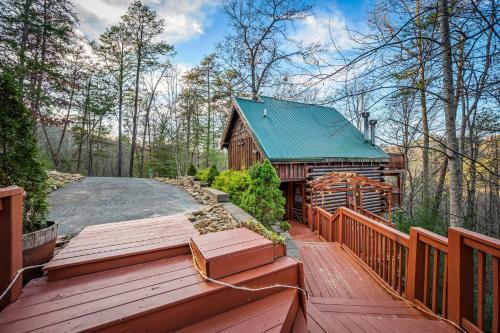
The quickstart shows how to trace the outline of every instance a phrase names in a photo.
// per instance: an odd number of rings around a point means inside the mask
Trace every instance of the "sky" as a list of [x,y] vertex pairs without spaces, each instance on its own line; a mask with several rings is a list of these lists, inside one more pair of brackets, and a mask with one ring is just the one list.
[[[221,5],[222,0],[146,0],[145,3],[156,10],[159,17],[165,20],[165,31],[161,37],[175,47],[176,53],[175,62],[187,68],[195,66],[206,55],[214,51],[218,41],[222,40],[228,28],[228,24]],[[318,0],[313,3],[312,15],[296,26],[295,38],[311,41],[311,39],[321,42],[329,40],[331,36],[336,40],[336,44],[345,45],[349,43],[345,27],[354,28],[360,28],[365,24],[366,16],[371,0],[342,0],[332,1]],[[96,39],[108,27],[118,22],[120,18],[125,12],[131,0],[73,0],[76,10],[80,17],[79,29],[90,39]]]

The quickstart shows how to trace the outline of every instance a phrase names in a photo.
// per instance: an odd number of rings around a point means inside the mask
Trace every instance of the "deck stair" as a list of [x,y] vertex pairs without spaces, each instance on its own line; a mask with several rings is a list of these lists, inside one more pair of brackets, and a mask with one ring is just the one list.
[[189,241],[191,237],[198,234],[190,221],[183,215],[168,216],[90,226],[85,228],[43,268],[48,274],[48,279],[52,281],[135,264],[190,253],[189,246]]
[[290,332],[294,325],[295,318],[297,315],[299,307],[298,294],[297,290],[285,290],[234,309],[189,326],[179,331],[183,333],[200,332],[205,332],[209,333],[214,332],[228,331],[239,332]]
[[[192,332],[222,331],[291,332],[296,317],[302,312],[304,301],[303,296],[297,289],[277,288],[254,291],[248,291],[206,281],[195,267],[189,244],[191,238],[207,261],[209,270],[213,268],[218,280],[233,286],[255,288],[278,284],[299,287],[303,287],[303,271],[299,262],[287,256],[275,257],[272,242],[245,229],[199,236],[183,224],[178,216],[169,220],[163,218],[142,220],[131,223],[125,222],[98,226],[86,229],[65,248],[78,253],[77,248],[84,253],[79,256],[64,258],[55,258],[48,266],[47,275],[28,284],[19,298],[0,312],[0,332],[119,332],[167,332],[181,330]],[[166,242],[158,241],[160,250],[150,249],[138,240],[140,251],[120,251],[118,244],[131,244],[134,240],[157,236],[161,239],[170,238],[181,229],[181,237]],[[97,253],[90,253],[93,245],[99,248],[112,247]],[[111,241],[103,236],[111,234],[112,229],[118,234]],[[228,268],[212,265],[218,260]],[[74,260],[62,266],[60,261],[70,259]],[[244,266],[238,264],[238,260],[247,260]],[[78,269],[76,274],[65,268]],[[177,228],[168,228],[168,222]],[[180,249],[181,255],[171,249]],[[121,258],[127,258],[128,262],[123,262]],[[97,264],[98,270],[91,267]]]

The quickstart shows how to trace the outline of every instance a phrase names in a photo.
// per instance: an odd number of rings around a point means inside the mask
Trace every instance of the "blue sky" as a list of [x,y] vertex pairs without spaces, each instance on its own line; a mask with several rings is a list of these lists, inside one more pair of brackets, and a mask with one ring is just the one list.
[[[166,30],[162,38],[173,44],[177,51],[176,62],[188,67],[196,65],[204,55],[214,51],[215,44],[222,39],[228,28],[227,21],[222,9],[220,0],[147,0],[146,3],[157,10],[159,16],[166,20]],[[345,26],[357,28],[363,25],[366,19],[366,14],[371,2],[370,0],[354,0],[323,1],[319,0],[314,2],[312,15],[303,23],[298,25],[295,33],[298,38],[308,39],[312,36],[319,41],[329,38],[331,30],[334,36],[342,45],[342,40],[346,37]],[[74,0],[75,7],[81,18],[79,29],[91,39],[97,38],[104,29],[117,22],[131,1],[127,0]]]

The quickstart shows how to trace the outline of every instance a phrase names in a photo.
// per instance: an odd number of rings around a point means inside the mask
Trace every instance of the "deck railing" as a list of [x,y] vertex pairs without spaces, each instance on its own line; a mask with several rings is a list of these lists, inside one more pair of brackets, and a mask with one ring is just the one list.
[[342,206],[333,214],[321,208],[306,205],[309,227],[325,240],[339,243],[348,251],[358,258],[361,264],[373,272],[375,277],[399,294],[412,302],[454,322],[470,332],[490,331],[498,333],[500,318],[499,262],[500,254],[500,241],[496,239],[460,228],[448,228],[449,239],[421,228],[411,228],[409,235],[348,208]]
[[408,294],[406,298],[427,308],[433,312],[445,317],[447,313],[448,279],[448,239],[422,228],[411,228],[410,233],[409,278]]
[[351,209],[355,211],[371,218],[378,222],[382,223],[388,226],[395,228],[396,226],[395,224],[388,220],[369,211],[360,207],[350,207]]
[[448,315],[449,319],[459,324],[469,332],[484,331],[499,332],[500,314],[500,299],[499,282],[500,268],[499,264],[500,252],[500,240],[460,228],[450,228],[448,233],[449,277],[448,281],[449,287],[449,295],[448,300],[449,304]]
[[338,225],[340,237],[338,242],[353,253],[383,281],[401,295],[403,295],[406,289],[409,239],[408,235],[347,208],[340,208],[340,216]]

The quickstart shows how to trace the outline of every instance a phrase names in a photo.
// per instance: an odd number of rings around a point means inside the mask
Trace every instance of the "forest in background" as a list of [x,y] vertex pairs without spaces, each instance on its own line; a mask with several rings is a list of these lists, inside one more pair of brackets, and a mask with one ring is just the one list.
[[[241,95],[255,98],[260,94],[335,107],[360,128],[362,112],[369,112],[378,119],[377,140],[387,151],[403,153],[408,163],[404,178],[404,201],[398,216],[400,224],[418,225],[443,233],[448,225],[461,226],[497,237],[500,233],[499,82],[499,22],[497,1],[383,0],[373,2],[365,27],[357,30],[347,27],[329,26],[329,41],[296,37],[296,27],[314,14],[314,8],[305,1],[225,0],[220,6],[230,23],[224,36],[195,67],[187,70],[176,64],[176,46],[159,38],[168,24],[146,3],[133,1],[120,21],[95,40],[90,40],[78,30],[79,16],[70,0],[5,0],[0,5],[0,70],[12,72],[22,93],[22,99],[37,124],[38,142],[46,168],[92,176],[175,177],[185,175],[191,164],[200,169],[216,164],[220,170],[226,167],[226,154],[218,149],[232,96]],[[339,40],[339,29],[344,29],[343,38]]]

